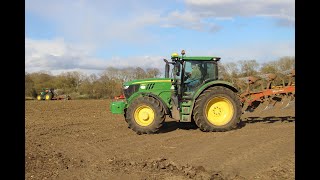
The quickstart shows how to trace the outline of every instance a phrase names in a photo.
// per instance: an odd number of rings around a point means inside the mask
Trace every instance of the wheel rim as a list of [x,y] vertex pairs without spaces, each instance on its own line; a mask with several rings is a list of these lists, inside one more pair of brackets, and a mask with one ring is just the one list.
[[47,99],[45,100],[47,100],[51,99],[50,98],[49,94],[48,96],[47,94],[45,98]]
[[135,120],[139,125],[143,126],[147,126],[151,124],[154,120],[155,114],[152,108],[146,105],[141,105],[143,106],[140,106],[135,110],[134,115]]
[[41,100],[41,96],[37,96],[37,100]]
[[205,108],[205,113],[208,120],[208,121],[214,125],[221,126],[226,124],[231,121],[232,118],[234,113],[234,109],[232,104],[228,99],[221,97],[217,97],[212,99],[207,103],[207,104]]

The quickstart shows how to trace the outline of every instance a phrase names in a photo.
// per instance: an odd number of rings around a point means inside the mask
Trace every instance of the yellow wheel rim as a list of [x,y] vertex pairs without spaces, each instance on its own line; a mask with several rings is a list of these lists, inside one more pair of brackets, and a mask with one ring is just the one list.
[[37,96],[37,100],[41,100],[41,96]]
[[210,123],[217,126],[222,126],[228,123],[232,118],[234,113],[234,109],[232,103],[227,99],[222,97],[218,97],[210,100],[205,107],[205,112],[206,116]]
[[135,121],[141,126],[147,126],[151,124],[154,120],[155,114],[152,108],[146,105],[141,105],[143,106],[140,106],[135,110],[134,115]]
[[46,100],[49,100],[50,98],[49,94],[48,96],[47,94],[45,97]]

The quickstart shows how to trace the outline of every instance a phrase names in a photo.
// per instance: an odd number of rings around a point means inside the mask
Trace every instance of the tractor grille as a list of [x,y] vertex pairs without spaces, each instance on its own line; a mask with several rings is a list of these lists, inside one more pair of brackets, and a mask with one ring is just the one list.
[[147,85],[146,90],[150,90],[154,88],[155,83],[151,83]]
[[127,100],[131,95],[139,90],[140,84],[135,84],[137,85],[131,85],[126,89],[124,89],[124,94]]

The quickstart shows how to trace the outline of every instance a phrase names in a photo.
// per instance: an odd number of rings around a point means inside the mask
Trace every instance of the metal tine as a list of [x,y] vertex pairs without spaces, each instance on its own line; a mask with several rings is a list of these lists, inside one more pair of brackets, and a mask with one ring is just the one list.
[[295,105],[295,101],[292,101],[290,102],[284,107],[281,109],[286,109]]
[[295,100],[294,99],[290,101],[282,108],[280,109],[286,109],[295,105]]
[[269,101],[269,102],[268,106],[264,109],[264,111],[267,110],[275,108],[278,103],[279,105],[279,102],[282,102],[282,98],[281,98],[278,96],[272,96],[270,97],[269,97],[267,101]]
[[261,111],[266,111],[274,108],[274,106],[275,105],[269,104]]
[[252,110],[256,112],[261,112],[265,109],[267,105],[265,105],[269,103],[265,101],[264,101],[260,103],[257,107]]
[[270,100],[268,99],[266,99],[261,102],[263,103],[260,103],[258,111],[259,109],[260,111],[258,112],[260,112],[264,111],[270,108],[267,107],[270,105]]

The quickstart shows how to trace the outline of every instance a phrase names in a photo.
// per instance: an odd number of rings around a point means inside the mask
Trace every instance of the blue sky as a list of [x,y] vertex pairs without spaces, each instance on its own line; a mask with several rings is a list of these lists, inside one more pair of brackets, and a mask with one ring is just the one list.
[[171,53],[185,50],[187,56],[221,56],[221,63],[234,62],[241,60],[256,60],[260,63],[276,60],[284,56],[295,56],[295,0],[289,0],[184,0],[164,0],[160,1],[144,0],[135,1],[129,0],[26,0],[25,29],[25,72],[49,71],[54,74],[70,71],[80,71],[86,73],[99,73],[109,66],[118,67],[156,67],[162,71],[164,67],[163,58],[170,58]]

